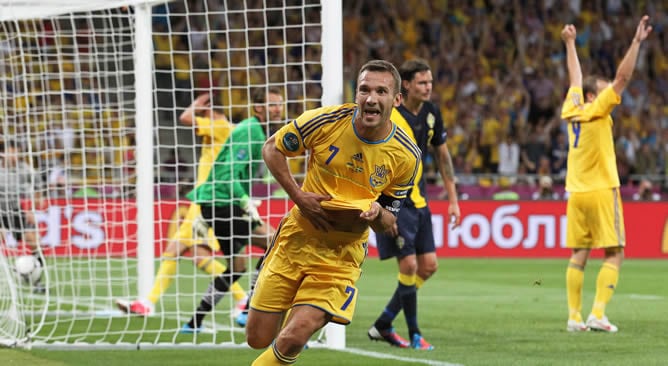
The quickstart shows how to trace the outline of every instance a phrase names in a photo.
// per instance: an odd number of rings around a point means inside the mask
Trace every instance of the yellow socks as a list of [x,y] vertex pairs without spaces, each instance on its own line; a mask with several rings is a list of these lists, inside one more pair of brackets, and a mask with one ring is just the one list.
[[604,316],[606,306],[612,298],[618,282],[619,275],[619,271],[618,267],[610,263],[604,262],[598,274],[596,288],[596,293],[591,314],[600,319]]
[[399,282],[400,283],[405,286],[415,286],[417,281],[418,276],[416,274],[410,275],[404,274],[399,272],[397,277]]
[[581,310],[582,306],[582,291],[584,279],[584,267],[572,260],[569,263],[566,273],[566,279],[567,299],[569,311],[569,319],[578,322],[582,322]]
[[271,346],[266,349],[252,364],[251,366],[277,366],[290,365],[295,363],[298,356],[292,357],[288,357],[281,354],[276,348],[274,342]]
[[420,289],[423,285],[425,282],[426,281],[422,278],[418,276],[417,275],[415,286],[416,284],[416,289]]
[[158,272],[155,279],[154,286],[146,299],[155,305],[161,296],[169,287],[177,270],[177,259],[169,254],[165,254],[160,264]]
[[[228,268],[218,261],[212,258],[207,259],[202,261],[197,265],[199,269],[212,276],[216,276],[224,272]],[[247,297],[245,290],[236,282],[235,282],[230,286],[229,291],[231,292],[235,302],[241,301]]]

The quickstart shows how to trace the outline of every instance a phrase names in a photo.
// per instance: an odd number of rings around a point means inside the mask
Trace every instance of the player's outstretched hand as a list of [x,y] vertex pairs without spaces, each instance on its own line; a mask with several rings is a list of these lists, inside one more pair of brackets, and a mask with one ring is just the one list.
[[294,201],[299,208],[303,216],[310,221],[313,226],[317,229],[326,232],[332,230],[332,225],[330,224],[328,215],[321,205],[321,201],[326,201],[331,199],[331,196],[327,195],[322,195],[310,192],[302,192]]
[[648,25],[649,19],[650,19],[648,15],[644,15],[641,19],[638,25],[634,39],[637,42],[641,42],[645,40],[651,32],[652,30],[652,26]]
[[210,103],[210,95],[207,93],[199,95],[197,98],[196,98],[194,103],[196,107],[205,107],[209,105]]
[[449,206],[448,211],[448,215],[450,218],[450,222],[452,225],[453,229],[457,227],[461,224],[461,214],[459,206],[457,203],[451,203]]
[[577,35],[576,28],[575,26],[571,24],[566,24],[568,25],[565,25],[561,32],[561,37],[562,39],[565,43],[569,41],[574,41]]

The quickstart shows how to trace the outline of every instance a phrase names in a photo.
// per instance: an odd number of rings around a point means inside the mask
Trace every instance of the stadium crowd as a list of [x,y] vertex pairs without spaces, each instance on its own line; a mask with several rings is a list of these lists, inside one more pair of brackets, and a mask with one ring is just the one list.
[[[498,186],[534,186],[542,176],[549,176],[557,186],[563,184],[568,146],[565,125],[560,119],[560,110],[568,85],[564,48],[559,33],[565,23],[575,24],[578,30],[577,42],[585,74],[598,74],[611,79],[635,30],[636,20],[644,13],[650,14],[656,35],[642,48],[638,66],[631,85],[623,96],[622,103],[613,113],[618,166],[622,185],[628,188],[635,187],[642,178],[654,184],[655,189],[668,190],[668,63],[668,38],[663,30],[668,24],[667,8],[664,2],[609,0],[586,1],[530,0],[489,0],[436,2],[423,0],[367,0],[344,3],[344,27],[346,33],[361,33],[364,43],[353,43],[353,38],[344,38],[344,58],[347,100],[353,95],[355,70],[369,58],[383,58],[398,64],[412,56],[427,59],[434,72],[433,100],[441,106],[449,135],[448,142],[462,190],[467,185]],[[432,165],[427,172],[436,183],[437,172]]]
[[[668,6],[663,2],[612,0],[486,0],[464,1],[394,0],[343,1],[343,27],[345,34],[358,34],[362,37],[344,37],[344,101],[353,101],[356,73],[362,64],[372,58],[386,59],[398,65],[410,57],[427,59],[434,73],[433,98],[441,107],[460,190],[487,198],[502,190],[542,190],[547,176],[557,191],[563,190],[568,146],[567,135],[559,114],[568,83],[560,30],[566,22],[578,26],[577,42],[585,74],[597,73],[611,79],[641,14],[648,13],[656,33],[641,50],[636,75],[613,114],[618,168],[626,197],[641,189],[668,195],[668,38],[663,31],[668,24]],[[319,8],[309,6],[305,12],[245,11],[232,1],[224,17],[223,2],[186,1],[155,7],[153,16],[158,118],[172,135],[175,119],[198,90],[215,90],[223,112],[235,123],[248,116],[248,85],[259,85],[269,82],[286,85],[286,119],[318,105],[321,91]],[[18,97],[4,105],[4,109],[24,110],[27,103],[40,131],[53,127],[53,131],[38,133],[46,150],[52,144],[61,153],[45,157],[58,173],[65,163],[88,179],[134,174],[131,168],[111,169],[115,166],[133,166],[131,122],[111,109],[96,108],[102,87],[94,84],[96,79],[83,77],[75,83],[75,74],[89,75],[93,63],[77,65],[67,59],[61,64],[67,78],[54,80],[31,91],[7,90]],[[166,180],[191,181],[193,169],[180,170],[185,164],[177,149],[160,150],[161,174]],[[311,26],[288,28],[285,34],[267,31],[269,44],[285,47],[271,47],[265,54],[265,32],[246,30],[301,23],[303,16]],[[48,26],[32,42],[46,50],[56,41]],[[94,41],[84,23],[75,41],[80,49]],[[19,113],[6,132],[13,134],[25,126],[20,121],[29,115]],[[71,98],[79,98],[92,107],[90,111],[67,107]],[[430,183],[437,188],[440,184],[434,164],[425,168]],[[14,57],[8,42],[1,39],[4,57]],[[248,1],[247,10],[262,5],[256,1]],[[58,69],[44,70],[47,75],[57,75]]]

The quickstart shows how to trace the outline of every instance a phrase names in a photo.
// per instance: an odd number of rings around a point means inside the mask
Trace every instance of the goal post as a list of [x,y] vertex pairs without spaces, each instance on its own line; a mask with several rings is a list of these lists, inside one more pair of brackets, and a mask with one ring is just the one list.
[[[244,346],[243,328],[238,327],[230,316],[236,303],[227,295],[204,324],[209,332],[188,337],[179,333],[180,326],[192,315],[211,278],[194,266],[190,251],[178,259],[175,275],[155,306],[155,313],[145,318],[129,316],[117,310],[113,300],[145,298],[151,293],[162,256],[189,203],[184,195],[193,187],[206,134],[180,122],[179,116],[199,94],[210,94],[212,108],[225,114],[233,124],[251,115],[250,100],[254,88],[279,88],[285,100],[283,122],[293,119],[306,109],[343,102],[342,45],[342,5],[340,0],[233,1],[51,0],[20,1],[0,0],[0,142],[19,145],[18,157],[35,171],[34,191],[24,192],[21,203],[24,212],[35,219],[2,231],[0,273],[11,272],[14,258],[31,253],[24,233],[37,230],[44,262],[45,293],[39,293],[9,275],[0,282],[0,338],[28,339],[32,347],[73,349],[81,347],[120,348]],[[260,203],[259,212],[276,227],[289,205],[279,188],[265,176],[251,179],[252,198]],[[328,326],[322,335],[326,347],[345,348],[345,332],[341,326]],[[257,250],[243,251],[250,265],[261,253]],[[250,275],[239,280],[246,291],[250,291]],[[225,258],[219,253],[216,258],[224,264]]]

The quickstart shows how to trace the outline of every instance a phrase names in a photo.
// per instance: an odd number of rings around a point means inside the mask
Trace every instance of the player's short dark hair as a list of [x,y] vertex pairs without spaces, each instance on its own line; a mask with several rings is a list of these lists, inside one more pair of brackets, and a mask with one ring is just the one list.
[[394,88],[395,94],[400,92],[401,86],[401,76],[395,66],[391,63],[387,61],[383,60],[372,60],[363,65],[358,73],[358,79],[361,74],[365,71],[378,72],[390,72],[394,79]]
[[587,94],[590,93],[597,95],[597,81],[600,80],[608,80],[600,75],[590,75],[584,78],[582,86],[583,90],[583,95],[586,99]]
[[257,104],[262,104],[266,103],[267,99],[267,94],[273,94],[282,95],[281,90],[277,87],[271,87],[265,88],[267,87],[259,87],[254,89],[251,94],[251,101],[254,105]]
[[412,59],[404,62],[399,68],[399,72],[402,79],[409,81],[413,80],[416,74],[420,72],[430,71],[431,70],[429,65],[426,61],[422,59],[416,58],[417,59]]

